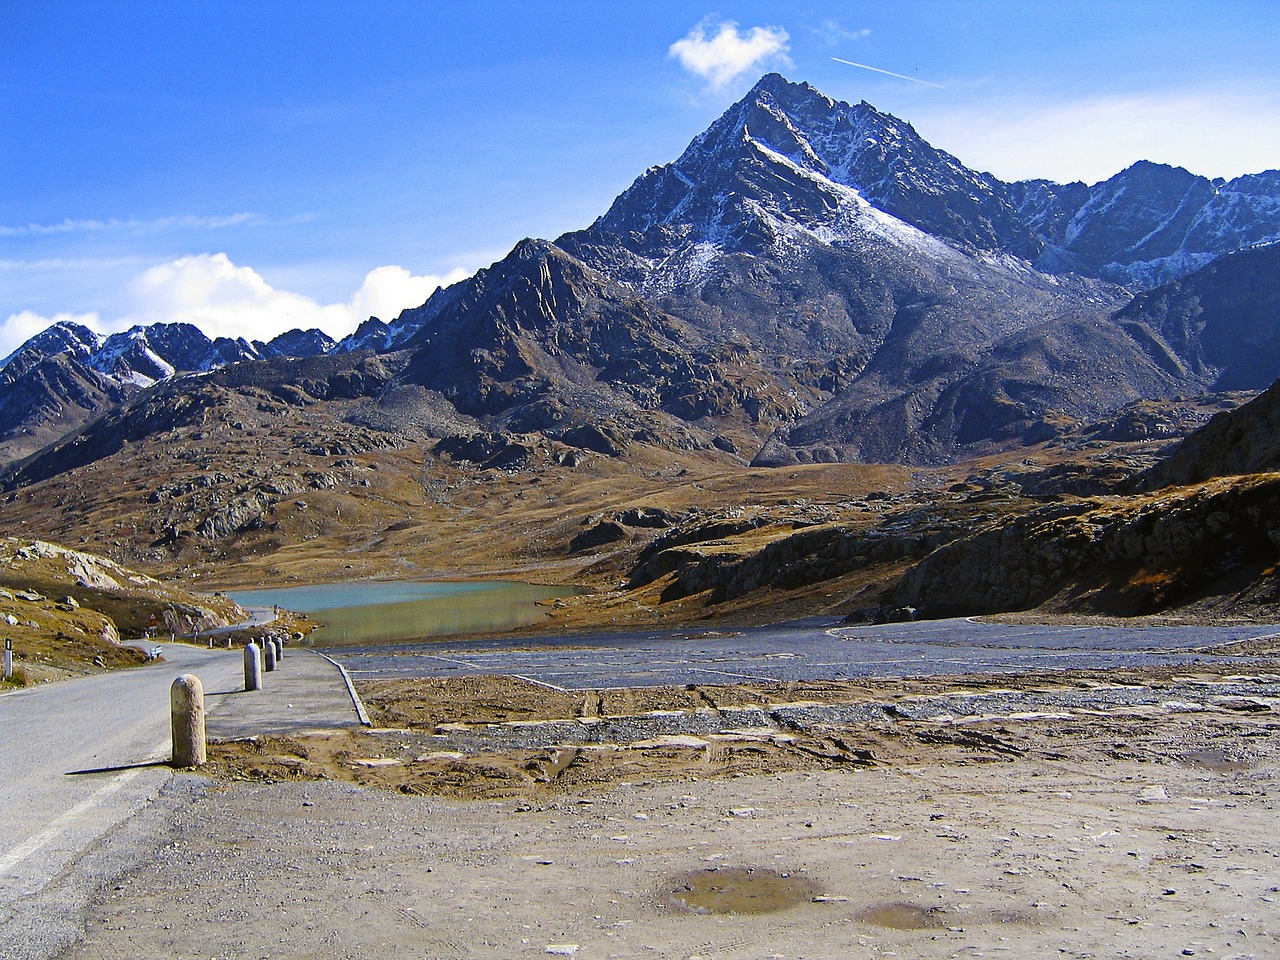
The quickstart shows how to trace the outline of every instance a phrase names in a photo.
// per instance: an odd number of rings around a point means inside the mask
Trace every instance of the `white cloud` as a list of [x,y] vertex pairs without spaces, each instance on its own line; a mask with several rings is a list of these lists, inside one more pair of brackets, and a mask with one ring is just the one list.
[[145,220],[95,219],[65,220],[51,224],[0,225],[0,237],[13,236],[36,236],[81,233],[128,232],[149,234],[185,229],[219,229],[238,226],[260,226],[269,223],[264,217],[255,213],[244,212],[223,216],[174,216]]
[[382,266],[368,272],[361,287],[352,297],[349,305],[351,314],[359,321],[373,315],[389,322],[407,307],[420,305],[425,302],[437,287],[447,287],[469,276],[469,272],[459,267],[442,276],[414,276],[405,268],[398,266]]
[[339,339],[372,315],[391,321],[404,309],[421,305],[438,286],[446,286],[468,276],[468,272],[458,268],[443,276],[415,276],[401,266],[382,266],[370,271],[346,303],[322,304],[302,294],[274,288],[252,268],[235,265],[224,253],[183,257],[145,270],[124,287],[106,318],[97,312],[82,315],[58,314],[49,318],[28,310],[10,315],[0,328],[0,357],[6,356],[28,338],[53,323],[66,320],[76,321],[104,335],[138,324],[185,322],[198,326],[207,336],[268,340],[291,329],[317,327]]
[[[789,34],[780,27],[753,27],[745,33],[740,33],[737,22],[724,21],[717,24],[709,20],[704,20],[693,28],[688,35],[672,44],[668,52],[670,57],[675,57],[689,71],[708,80],[713,88],[722,88],[752,68],[771,58],[784,59],[789,47]],[[708,30],[715,30],[714,35],[708,37]]]
[[1038,105],[998,101],[966,106],[931,115],[926,110],[916,115],[915,125],[926,139],[956,155],[967,166],[989,171],[1005,180],[1043,178],[1064,182],[1079,180],[1095,183],[1142,159],[1177,165],[1204,176],[1228,178],[1280,167],[1280,97],[1260,90],[1242,91],[1174,91],[1163,94],[1121,96]]
[[190,256],[150,268],[134,279],[122,293],[119,325],[185,322],[194,324],[211,337],[224,336],[266,340],[295,327],[318,326],[325,330],[342,325],[349,319],[344,305],[323,306],[303,295],[274,289],[252,268],[235,266],[225,254]]
[[828,19],[810,30],[826,46],[836,46],[844,43],[855,42],[866,38],[872,34],[871,28],[849,29],[833,19]]

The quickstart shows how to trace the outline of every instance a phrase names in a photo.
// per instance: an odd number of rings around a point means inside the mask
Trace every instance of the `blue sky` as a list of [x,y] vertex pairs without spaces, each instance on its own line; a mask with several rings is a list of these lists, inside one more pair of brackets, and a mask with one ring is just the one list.
[[[423,300],[439,281],[458,278],[503,256],[521,236],[549,237],[589,224],[644,168],[670,159],[770,68],[846,101],[864,99],[913,123],[927,140],[1000,177],[1103,180],[1137,159],[1155,159],[1224,178],[1280,166],[1280,5],[1271,0],[1058,2],[1031,0],[868,0],[861,2],[620,3],[599,0],[427,2],[172,2],[5,0],[0,13],[0,357],[55,318],[74,317],[104,332],[139,322],[192,319],[211,333],[266,338],[290,327],[319,325],[340,336],[371,312],[386,318]],[[910,80],[849,66],[833,58],[871,65]]]

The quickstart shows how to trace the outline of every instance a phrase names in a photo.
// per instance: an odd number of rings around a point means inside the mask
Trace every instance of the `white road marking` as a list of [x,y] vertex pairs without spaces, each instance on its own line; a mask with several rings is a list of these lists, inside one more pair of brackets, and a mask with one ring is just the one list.
[[714,668],[692,667],[690,672],[712,674],[759,682],[767,682],[771,683],[786,682],[776,677],[771,677],[742,673],[738,673]]
[[[137,767],[120,773],[88,797],[54,820],[43,830],[24,841],[0,857],[0,877],[12,873],[19,865],[46,846],[66,830],[85,817],[89,812],[102,805],[142,772],[143,768]],[[170,745],[167,740],[156,745],[150,753],[158,753]]]
[[510,674],[513,678],[517,679],[558,692],[564,693],[571,692],[567,689],[536,678],[520,674]]
[[436,659],[447,663],[459,665],[474,669],[480,669],[481,665],[472,660],[464,659],[460,657],[452,657],[440,654],[429,654],[425,655],[430,659]]
[[10,873],[21,863],[40,850],[92,810],[102,804],[142,771],[134,769],[122,773],[84,800],[53,821],[49,826],[22,843],[0,858],[0,877]]

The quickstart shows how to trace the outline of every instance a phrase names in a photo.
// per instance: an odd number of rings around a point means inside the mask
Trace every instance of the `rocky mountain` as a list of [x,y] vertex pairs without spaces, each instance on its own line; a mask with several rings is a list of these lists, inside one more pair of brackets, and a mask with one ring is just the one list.
[[194,325],[185,323],[161,323],[135,326],[126,331],[104,337],[81,325],[65,321],[54,324],[22,345],[18,350],[0,362],[0,370],[24,370],[48,358],[64,355],[119,383],[145,387],[181,372],[203,372],[244,360],[283,356],[311,356],[330,352],[337,344],[320,330],[287,332],[267,343],[222,337],[211,339]]
[[[863,103],[852,105],[831,100],[807,84],[795,84],[771,73],[704,133],[675,162],[646,171],[591,228],[557,241],[596,266],[612,261],[612,271],[655,290],[683,280],[718,250],[746,249],[753,237],[752,208],[781,212],[830,240],[844,234],[834,198],[840,187],[852,189],[871,206],[930,235],[967,249],[1008,253],[1049,274],[1074,273],[1144,288],[1188,273],[1229,252],[1280,239],[1280,170],[1216,182],[1175,167],[1143,161],[1094,186],[1037,180],[1011,183],[966,168],[958,159],[924,142],[911,125]],[[743,193],[742,159],[754,151],[786,163],[763,163],[764,176]],[[632,257],[612,250],[621,245]]]
[[[731,452],[760,466],[837,461],[947,462],[1046,439],[1138,400],[1267,383],[1279,374],[1269,301],[1254,295],[1265,286],[1269,247],[1245,252],[1219,266],[1215,258],[1280,236],[1280,172],[1215,183],[1175,168],[1142,162],[1101,184],[1004,183],[929,145],[909,124],[862,103],[850,105],[770,73],[671,163],[644,172],[592,226],[552,241],[522,241],[506,258],[388,322],[372,317],[339,344],[317,331],[293,331],[267,344],[209,338],[188,324],[141,326],[102,341],[85,329],[60,324],[30,341],[0,368],[0,457],[24,456],[179,372],[201,372],[244,361],[274,365],[269,380],[300,375],[287,357],[373,353],[393,372],[365,415],[426,430],[458,452],[483,433],[496,451],[533,432],[553,441],[594,431],[592,444],[622,453],[630,443]],[[1116,281],[1146,286],[1170,275],[1180,279],[1134,300]],[[1233,295],[1250,267],[1257,282]],[[1231,310],[1232,295],[1257,309]]]
[[222,337],[211,339],[192,324],[154,324],[103,337],[83,325],[59,321],[25,343],[0,363],[0,462],[18,460],[91,421],[142,390],[179,373],[205,372],[245,360],[287,356],[309,356],[332,351],[335,342],[319,331],[291,331],[266,344]]
[[35,452],[124,400],[130,392],[126,387],[87,366],[70,349],[43,356],[34,351],[12,358],[0,372],[0,462],[11,462]]
[[1228,254],[1187,276],[1141,294],[1114,317],[1137,336],[1159,339],[1170,370],[1212,390],[1262,390],[1270,386],[1280,375],[1280,243]]
[[[561,237],[557,245],[658,304],[662,309],[719,339],[745,342],[762,366],[803,399],[802,416],[765,439],[754,460],[759,465],[840,460],[938,462],[1047,437],[1074,423],[1091,420],[1140,397],[1168,397],[1203,388],[1187,365],[1169,358],[1170,347],[1136,324],[1116,324],[1109,315],[1125,304],[1125,292],[1078,276],[1043,274],[1028,261],[1078,264],[1087,239],[1109,264],[1131,240],[1121,222],[1134,223],[1135,209],[1170,217],[1187,196],[1165,187],[1154,165],[1139,165],[1103,187],[1009,184],[973,171],[924,142],[908,124],[863,105],[838,104],[809,87],[770,74],[672,163],[646,171],[589,229]],[[1255,235],[1221,229],[1222,251]],[[1101,202],[1104,195],[1145,198],[1134,208]]]
[[1170,486],[1200,483],[1217,477],[1280,472],[1280,382],[1248,403],[1234,410],[1220,414],[1185,440],[1165,460],[1148,470],[1131,485],[1136,490],[1152,491]]
[[1038,608],[1128,616],[1196,605],[1242,612],[1249,606],[1269,618],[1280,595],[1280,579],[1276,575],[1280,531],[1275,520],[1280,503],[1280,476],[1264,474],[1247,477],[1218,479],[1200,485],[1173,488],[1158,495],[1086,500],[1045,505],[937,548],[908,571],[894,591],[894,603],[931,618]]
[[506,259],[432,299],[419,310],[401,315],[419,330],[404,346],[414,355],[402,379],[441,393],[463,414],[490,418],[502,429],[517,432],[540,431],[557,438],[575,428],[613,425],[629,438],[670,441],[679,446],[699,446],[715,440],[718,419],[768,427],[794,417],[801,402],[793,384],[765,368],[749,342],[741,338],[727,342],[656,308],[646,299],[545,241],[524,241]]
[[31,365],[44,358],[60,354],[66,354],[83,360],[88,358],[101,347],[101,338],[95,333],[82,325],[69,322],[57,322],[28,340],[13,353],[0,361],[0,370],[15,365]]
[[758,252],[782,235],[807,233],[831,243],[852,242],[877,231],[911,241],[918,232],[974,250],[1009,249],[1027,259],[1039,248],[1005,197],[1004,185],[991,176],[970,171],[955,158],[930,146],[906,123],[864,104],[852,105],[832,101],[813,88],[770,74],[692,143],[677,161],[645,172],[592,227],[556,241],[567,250],[653,293],[691,282],[719,253]]
[[305,331],[295,329],[282,334],[268,342],[253,341],[253,346],[259,357],[266,359],[277,357],[306,357],[323,355],[332,352],[338,343],[322,331],[313,328]]
[[1072,272],[1109,279],[1134,287],[1150,287],[1187,274],[1227,253],[1280,239],[1280,170],[1245,176],[1226,182],[1194,175],[1181,168],[1141,161],[1103,182],[1086,188],[1083,184],[1058,185],[1039,180],[1009,185],[1008,195],[1044,247],[1035,260],[1037,268],[1056,273]]
[[397,333],[404,337],[403,329],[395,330],[389,325],[375,317],[371,317],[359,325],[356,331],[339,341],[333,348],[338,352],[352,352],[360,350],[371,350],[377,352],[383,352],[393,348]]

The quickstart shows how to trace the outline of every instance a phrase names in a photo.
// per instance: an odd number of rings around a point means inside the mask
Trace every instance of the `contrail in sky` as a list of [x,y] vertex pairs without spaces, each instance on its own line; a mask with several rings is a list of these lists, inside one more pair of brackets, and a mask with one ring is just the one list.
[[831,57],[837,62],[868,70],[936,88],[943,89],[942,85],[878,68],[871,66],[846,60],[836,57]]

